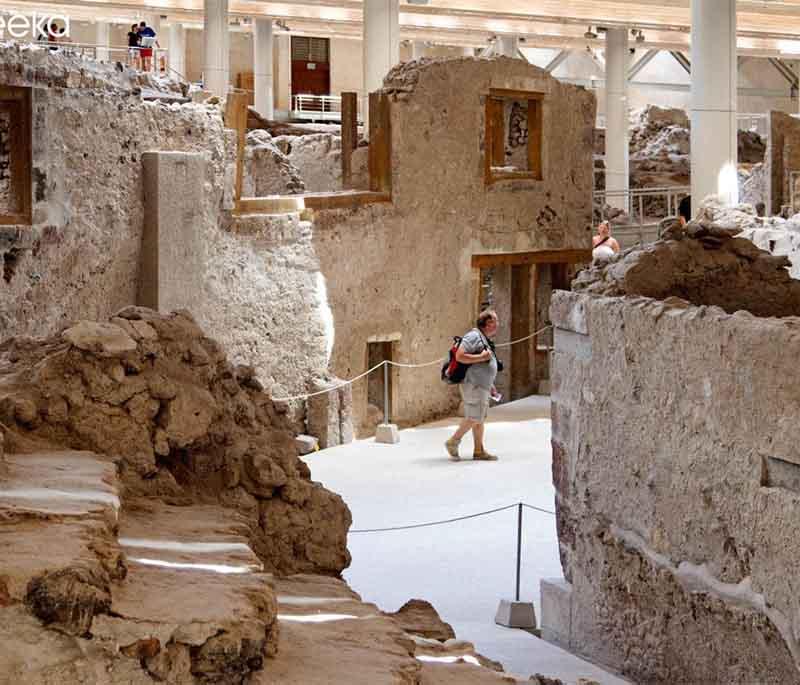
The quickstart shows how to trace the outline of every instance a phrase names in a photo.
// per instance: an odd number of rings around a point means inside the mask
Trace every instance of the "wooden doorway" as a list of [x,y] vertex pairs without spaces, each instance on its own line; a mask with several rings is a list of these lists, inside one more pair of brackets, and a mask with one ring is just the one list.
[[549,324],[549,310],[551,293],[557,289],[569,289],[569,271],[573,265],[591,262],[591,251],[587,249],[545,250],[526,252],[479,254],[472,256],[473,280],[475,287],[475,312],[488,305],[496,310],[503,326],[507,327],[507,340],[514,341],[528,338],[505,349],[501,355],[508,363],[502,379],[498,378],[498,386],[509,400],[520,399],[538,391],[542,380],[546,389],[549,378],[549,357],[552,346],[552,329],[531,338],[527,337]]
[[291,36],[291,47],[292,69],[291,74],[292,96],[301,95],[330,95],[330,39],[300,36]]

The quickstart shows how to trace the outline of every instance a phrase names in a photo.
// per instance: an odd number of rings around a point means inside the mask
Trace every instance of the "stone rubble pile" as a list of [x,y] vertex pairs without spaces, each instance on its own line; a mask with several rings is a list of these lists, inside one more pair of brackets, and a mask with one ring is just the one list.
[[662,300],[679,298],[695,305],[706,305],[720,308],[729,314],[744,309],[757,316],[792,316],[800,314],[800,283],[792,278],[787,267],[792,266],[789,259],[758,248],[752,241],[740,236],[746,216],[748,221],[760,221],[749,212],[725,210],[712,200],[701,209],[697,218],[682,228],[676,220],[665,220],[661,240],[624,251],[602,264],[596,264],[580,273],[572,285],[573,290],[608,296],[642,296]]
[[231,365],[217,342],[207,338],[186,311],[166,316],[144,308],[127,307],[106,323],[83,321],[46,340],[10,339],[0,345],[0,419],[7,449],[35,447],[89,450],[119,458],[126,490],[132,494],[217,502],[240,512],[248,525],[251,544],[269,571],[285,573],[308,572],[339,574],[350,562],[345,540],[352,517],[342,499],[311,480],[309,468],[300,460],[284,409],[263,392],[252,367]]

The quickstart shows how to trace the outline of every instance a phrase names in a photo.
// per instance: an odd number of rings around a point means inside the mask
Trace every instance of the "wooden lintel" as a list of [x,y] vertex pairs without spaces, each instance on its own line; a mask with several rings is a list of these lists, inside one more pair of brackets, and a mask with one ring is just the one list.
[[303,211],[303,209],[321,210],[355,208],[369,204],[391,201],[391,196],[387,193],[383,193],[367,191],[345,191],[341,192],[300,194],[296,195],[279,195],[263,197],[255,197],[241,198],[236,204],[235,214],[279,214]]
[[570,264],[592,262],[592,249],[563,249],[561,250],[545,250],[522,252],[473,254],[471,264],[473,268],[486,268],[494,266],[509,265],[554,264],[565,263]]
[[322,194],[303,195],[306,208],[316,210],[321,210],[347,208],[357,207],[374,203],[391,202],[391,196],[389,193],[368,191],[357,191],[353,192]]
[[531,91],[524,91],[509,89],[500,89],[490,88],[489,95],[491,97],[501,98],[505,100],[544,100],[544,93]]

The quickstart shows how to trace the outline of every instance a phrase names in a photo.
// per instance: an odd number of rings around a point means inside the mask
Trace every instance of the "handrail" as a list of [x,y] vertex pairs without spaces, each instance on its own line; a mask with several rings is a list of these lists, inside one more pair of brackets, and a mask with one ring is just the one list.
[[[665,217],[677,215],[680,199],[691,194],[691,186],[668,186],[652,188],[636,188],[625,190],[596,190],[592,192],[592,228],[597,225],[595,210],[599,209],[601,213],[609,198],[616,199],[623,199],[629,219],[628,227],[638,229],[656,224]],[[663,216],[645,216],[645,201],[647,197],[665,200],[665,211]]]
[[[323,120],[336,121],[341,119],[341,96],[335,95],[296,94],[292,96],[292,115],[296,118],[305,118],[313,121],[318,119]],[[361,108],[359,102],[359,119]]]

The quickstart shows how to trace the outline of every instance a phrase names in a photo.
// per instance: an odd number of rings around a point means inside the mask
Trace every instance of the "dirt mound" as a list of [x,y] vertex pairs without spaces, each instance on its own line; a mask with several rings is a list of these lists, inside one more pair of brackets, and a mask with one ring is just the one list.
[[0,345],[0,432],[4,432],[6,452],[66,448],[92,451],[119,459],[123,484],[127,496],[154,496],[176,503],[215,502],[239,510],[249,524],[251,543],[269,571],[281,573],[309,572],[339,574],[350,562],[345,539],[352,517],[340,497],[311,481],[309,468],[300,460],[283,408],[266,396],[250,367],[230,365],[219,344],[207,337],[186,311],[166,316],[144,308],[127,307],[106,323],[83,321],[46,340],[10,339]]

